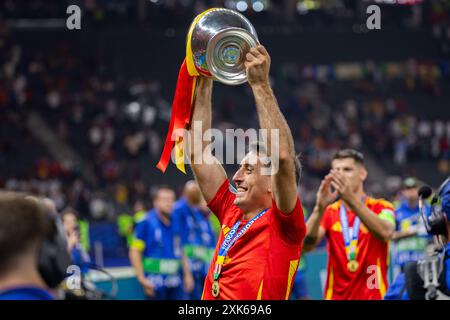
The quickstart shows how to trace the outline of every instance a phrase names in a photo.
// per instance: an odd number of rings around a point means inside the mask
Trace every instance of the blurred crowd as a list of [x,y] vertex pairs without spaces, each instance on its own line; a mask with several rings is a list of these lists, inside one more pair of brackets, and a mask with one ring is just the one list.
[[[170,117],[172,92],[164,83],[146,71],[134,77],[117,72],[113,61],[99,48],[90,55],[81,55],[68,43],[62,42],[51,48],[32,50],[20,44],[8,32],[8,28],[0,22],[0,113],[0,186],[10,190],[20,190],[52,197],[59,211],[69,205],[89,219],[114,221],[120,213],[131,211],[136,202],[149,202],[148,195],[155,182],[155,164],[159,158]],[[281,107],[289,122],[304,168],[300,189],[305,207],[311,208],[320,179],[327,170],[332,154],[343,146],[362,150],[372,156],[392,178],[383,185],[369,185],[369,191],[388,197],[394,195],[401,176],[417,175],[416,162],[434,163],[431,170],[443,175],[450,173],[450,98],[449,93],[450,65],[445,53],[449,51],[448,7],[442,1],[431,1],[407,10],[399,10],[412,17],[420,11],[421,22],[432,25],[432,34],[441,41],[443,59],[430,61],[409,60],[401,61],[368,61],[316,65],[297,63],[272,66],[272,80]],[[252,96],[247,87],[227,88],[218,86],[218,94],[214,102],[214,126],[220,129],[257,127],[257,120]],[[68,4],[64,1],[8,1],[1,2],[0,21],[6,22],[21,18],[54,18]],[[74,1],[88,11],[87,17],[123,20],[137,12],[138,1],[91,1]],[[221,1],[185,1],[183,6],[177,6],[178,1],[146,1],[147,13],[176,17],[175,10],[188,21],[174,19],[185,27],[192,18],[192,10],[202,11],[203,6],[223,5]],[[30,128],[30,114],[41,117],[63,145],[70,147],[83,161],[67,162],[56,156],[36,135]],[[361,9],[354,1],[336,1],[345,4],[342,8],[355,12]],[[330,6],[321,6],[323,14],[335,14],[344,22],[345,18]],[[279,4],[271,3],[270,14],[277,16]],[[158,25],[158,19],[147,20]],[[328,21],[316,17],[314,21]]]
[[121,26],[141,26],[159,29],[184,27],[191,22],[193,16],[211,7],[224,7],[241,11],[255,23],[276,26],[281,24],[295,26],[302,28],[339,28],[354,23],[359,24],[365,20],[367,6],[375,3],[383,8],[383,26],[396,26],[416,28],[433,25],[439,25],[448,20],[449,5],[445,0],[415,1],[368,1],[346,0],[287,0],[283,1],[261,0],[129,0],[37,0],[33,1],[19,0],[5,0],[0,3],[0,16],[8,21],[27,19],[35,20],[42,19],[60,19],[65,16],[67,7],[71,5],[78,5],[83,11],[83,23],[98,27]]
[[[2,69],[6,71],[0,83],[0,109],[3,115],[0,146],[2,169],[1,185],[7,189],[33,192],[49,196],[55,200],[59,209],[69,205],[97,219],[108,218],[114,220],[117,214],[130,209],[135,201],[146,199],[152,184],[148,173],[159,158],[170,117],[170,97],[163,94],[161,81],[149,78],[129,79],[113,72],[113,68],[103,59],[86,60],[73,53],[70,48],[62,45],[47,54],[32,54],[6,37],[2,50]],[[443,174],[450,173],[450,123],[448,115],[450,75],[449,61],[410,61],[386,62],[343,63],[331,65],[314,65],[288,64],[274,68],[272,81],[282,109],[288,120],[304,167],[302,185],[306,206],[313,204],[314,193],[308,194],[327,171],[332,154],[343,147],[368,150],[379,160],[401,169],[400,174],[410,174],[415,161],[423,160],[438,164],[436,169]],[[241,98],[235,99],[226,94],[215,101],[214,124],[218,129],[237,128],[250,128],[258,125],[251,95],[246,86],[238,89]],[[85,169],[79,164],[61,163],[30,133],[27,122],[31,112],[39,114],[64,144],[69,146],[85,160]],[[87,167],[93,174],[87,179],[82,173]]]

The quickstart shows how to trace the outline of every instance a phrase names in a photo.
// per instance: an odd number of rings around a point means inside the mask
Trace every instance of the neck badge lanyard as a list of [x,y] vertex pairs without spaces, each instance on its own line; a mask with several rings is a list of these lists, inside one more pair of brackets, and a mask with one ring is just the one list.
[[[354,223],[352,229],[349,228],[349,224],[347,214],[347,210],[342,202],[340,208],[340,219],[344,240],[346,255],[348,260],[347,265],[348,270],[353,273],[357,271],[359,267],[359,263],[356,260],[356,251],[358,242],[358,238],[360,227],[360,220],[358,216],[355,217]],[[365,202],[365,196],[362,201]]]
[[212,286],[212,294],[215,298],[218,297],[220,290],[219,281],[218,281],[222,270],[222,266],[224,263],[225,258],[227,254],[230,249],[234,244],[251,226],[255,221],[265,214],[268,209],[265,209],[262,211],[252,219],[236,234],[237,231],[241,223],[240,220],[236,222],[236,224],[231,228],[223,242],[219,250],[217,257],[214,272],[214,276],[213,274],[214,280]]

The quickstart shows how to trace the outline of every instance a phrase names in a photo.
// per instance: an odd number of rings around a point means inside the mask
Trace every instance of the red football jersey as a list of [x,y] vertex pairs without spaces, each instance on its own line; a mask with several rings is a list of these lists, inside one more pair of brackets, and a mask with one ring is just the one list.
[[[344,241],[340,219],[340,208],[343,201],[338,201],[327,207],[322,220],[321,225],[326,231],[328,257],[327,274],[327,278],[324,296],[327,300],[333,299],[334,300],[348,299],[355,300],[378,300],[383,298],[386,292],[388,284],[387,279],[387,272],[389,255],[388,251],[389,243],[376,238],[361,222],[356,252],[356,260],[359,264],[359,269],[355,272],[350,272],[347,267],[348,260],[345,249]],[[366,206],[377,215],[393,215],[394,213],[392,204],[382,199],[375,199],[368,197],[366,199]],[[353,226],[356,216],[352,211],[347,210],[348,223],[350,228]]]
[[[275,201],[272,201],[272,205],[233,245],[225,258],[221,274],[219,279],[220,291],[217,299],[237,300],[278,299],[288,299],[291,292],[300,257],[302,243],[306,230],[302,208],[298,197],[294,211],[288,215],[283,214],[276,206]],[[241,222],[239,230],[249,221],[242,220],[243,212],[233,204],[236,196],[229,190],[230,185],[227,179],[207,206],[216,214],[221,224],[221,231],[219,239],[211,265],[205,281],[202,299],[215,299],[212,294],[213,274],[218,251],[227,233],[240,218]]]

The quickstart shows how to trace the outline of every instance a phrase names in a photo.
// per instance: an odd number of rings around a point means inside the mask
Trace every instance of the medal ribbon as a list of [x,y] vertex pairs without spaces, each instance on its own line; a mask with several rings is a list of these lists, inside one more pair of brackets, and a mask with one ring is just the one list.
[[[358,241],[358,237],[360,229],[360,219],[356,215],[352,229],[349,228],[349,224],[347,214],[347,210],[344,204],[341,202],[340,211],[340,219],[344,241],[346,254],[349,261],[356,260],[356,250]],[[365,196],[362,201],[365,202]]]
[[253,223],[266,213],[267,209],[265,209],[262,211],[252,219],[236,234],[237,231],[241,223],[240,220],[236,222],[236,224],[231,228],[220,247],[216,261],[214,272],[214,280],[217,280],[219,278],[224,261],[227,254],[230,249],[239,238],[250,228]]

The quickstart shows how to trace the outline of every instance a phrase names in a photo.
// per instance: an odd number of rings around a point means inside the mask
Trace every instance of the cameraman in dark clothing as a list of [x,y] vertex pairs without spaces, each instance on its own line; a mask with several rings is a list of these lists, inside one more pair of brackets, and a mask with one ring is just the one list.
[[439,248],[432,252],[426,253],[424,259],[406,265],[404,278],[399,279],[392,285],[401,286],[402,289],[396,299],[403,300],[450,300],[450,176],[440,187],[431,200],[431,210],[430,215],[427,219],[423,209],[424,207],[423,200],[429,197],[432,193],[430,187],[423,187],[419,190],[420,204],[422,214],[428,233],[434,236],[435,241]]

